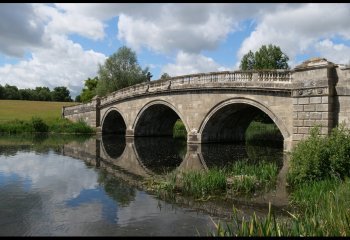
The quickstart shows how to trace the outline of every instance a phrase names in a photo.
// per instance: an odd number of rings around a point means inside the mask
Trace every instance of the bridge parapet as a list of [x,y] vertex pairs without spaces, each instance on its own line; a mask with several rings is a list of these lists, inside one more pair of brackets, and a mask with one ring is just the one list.
[[162,91],[175,91],[193,89],[220,88],[227,88],[229,87],[234,88],[264,89],[269,90],[292,89],[292,76],[293,72],[288,70],[270,70],[268,71],[229,71],[195,74],[174,77],[163,80],[157,80],[139,84],[118,90],[102,98],[101,99],[101,106],[118,100],[135,96],[161,92]]

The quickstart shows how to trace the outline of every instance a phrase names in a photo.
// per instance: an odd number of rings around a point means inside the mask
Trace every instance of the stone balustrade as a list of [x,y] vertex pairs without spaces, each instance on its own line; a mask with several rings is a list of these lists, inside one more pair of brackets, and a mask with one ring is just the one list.
[[229,87],[242,88],[254,88],[277,89],[281,88],[286,89],[291,89],[292,77],[292,71],[286,70],[270,70],[268,71],[228,71],[207,73],[195,74],[174,77],[163,80],[157,80],[143,83],[124,88],[109,94],[106,96],[101,98],[101,105],[104,105],[114,101],[120,100],[124,98],[147,94],[148,93],[173,90],[178,90],[209,88],[225,88]]

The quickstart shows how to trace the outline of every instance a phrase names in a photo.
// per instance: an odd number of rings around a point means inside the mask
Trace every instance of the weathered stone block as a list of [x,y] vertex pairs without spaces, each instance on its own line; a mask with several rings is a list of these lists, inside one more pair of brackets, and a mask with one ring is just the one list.
[[296,111],[304,111],[304,105],[293,105],[293,110]]
[[318,112],[313,112],[311,113],[310,114],[310,119],[316,119],[317,120],[318,119],[322,119],[322,113]]
[[328,104],[320,104],[316,105],[316,111],[321,112],[328,112],[330,107],[329,106]]
[[322,97],[310,97],[310,103],[321,103],[322,101]]
[[304,107],[303,106],[304,110],[304,111],[308,111],[311,112],[316,110],[316,105],[314,104],[310,104],[308,105],[303,105]]
[[303,98],[298,98],[298,104],[309,104],[310,102],[309,101],[309,97],[305,97]]
[[310,119],[310,113],[308,112],[298,112],[298,119],[301,120],[305,120]]

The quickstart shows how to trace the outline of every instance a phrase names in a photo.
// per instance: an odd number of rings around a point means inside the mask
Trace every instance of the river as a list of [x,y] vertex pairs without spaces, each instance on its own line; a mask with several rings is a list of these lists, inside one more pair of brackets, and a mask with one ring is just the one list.
[[[237,144],[209,144],[189,147],[184,140],[175,140],[171,138],[143,138],[127,139],[123,137],[109,136],[97,137],[61,135],[57,136],[45,135],[11,135],[2,135],[0,139],[0,236],[206,236],[215,229],[213,222],[228,220],[221,215],[207,209],[204,204],[189,204],[192,200],[175,202],[162,199],[140,187],[139,182],[146,177],[161,176],[177,169],[206,169],[216,166],[225,166],[228,162],[243,158],[249,158],[253,160],[264,158],[279,162],[282,169],[282,147],[273,148],[266,146],[249,146]],[[246,205],[241,208],[259,211],[259,209]],[[231,203],[227,203],[227,211],[233,208]]]

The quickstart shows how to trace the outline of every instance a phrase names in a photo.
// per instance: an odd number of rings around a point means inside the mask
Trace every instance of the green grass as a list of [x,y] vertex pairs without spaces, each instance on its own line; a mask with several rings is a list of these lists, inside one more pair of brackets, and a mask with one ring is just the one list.
[[248,163],[248,161],[243,160],[236,162],[227,168],[213,168],[206,171],[197,171],[173,172],[167,175],[163,180],[153,181],[153,188],[157,190],[158,195],[171,196],[176,193],[180,193],[184,195],[191,196],[198,199],[206,199],[218,196],[225,196],[232,197],[244,195],[247,196],[258,192],[270,190],[275,185],[277,177],[278,171],[277,165],[274,163],[268,163],[263,161],[257,164]]
[[253,121],[249,126],[246,131],[245,134],[245,140],[249,142],[254,142],[263,140],[278,141],[282,141],[283,143],[283,137],[280,132],[280,131],[277,126],[273,123],[264,123]]
[[74,123],[66,119],[61,118],[62,106],[70,106],[77,103],[65,102],[55,102],[33,101],[11,100],[0,100],[0,132],[5,133],[15,134],[27,132],[39,132],[62,133],[85,133],[89,134],[94,133],[94,130],[83,122],[82,121]]
[[58,118],[60,118],[63,106],[69,106],[77,104],[73,102],[56,102],[34,101],[12,100],[0,100],[0,124],[6,122],[16,120],[14,119],[28,121],[33,117],[38,117],[42,119],[46,122],[49,123],[56,120]]
[[92,134],[96,131],[89,126],[83,121],[73,122],[67,119],[57,118],[47,123],[42,120],[42,119],[37,117],[33,117],[30,121],[22,120],[17,120],[17,119],[7,122],[0,124],[0,132],[3,133],[13,134],[24,133],[62,133],[83,134]]
[[175,124],[173,128],[173,138],[180,138],[187,139],[187,132],[185,127],[183,123],[179,118],[175,123]]
[[291,196],[291,204],[297,208],[294,213],[289,213],[290,219],[282,218],[276,218],[275,214],[270,206],[268,213],[263,217],[257,217],[255,213],[249,219],[245,219],[237,208],[233,208],[233,220],[229,223],[224,224],[214,222],[216,228],[216,232],[212,232],[208,235],[215,236],[262,236],[266,237],[273,236],[289,236],[306,237],[313,236],[320,237],[324,236],[329,237],[340,236],[345,237],[350,235],[350,180],[341,181],[334,179],[330,179],[318,182],[307,183],[298,187]]
[[292,152],[291,157],[287,180],[289,184],[291,213],[289,219],[276,219],[274,213],[270,210],[266,217],[261,218],[257,218],[255,214],[247,220],[237,215],[237,210],[234,210],[235,217],[232,223],[224,226],[220,223],[216,224],[217,232],[211,235],[224,236],[332,236],[350,236],[350,136],[350,130],[341,125],[331,131],[333,132],[328,136],[321,136],[317,127],[312,129],[310,137],[299,142]]

